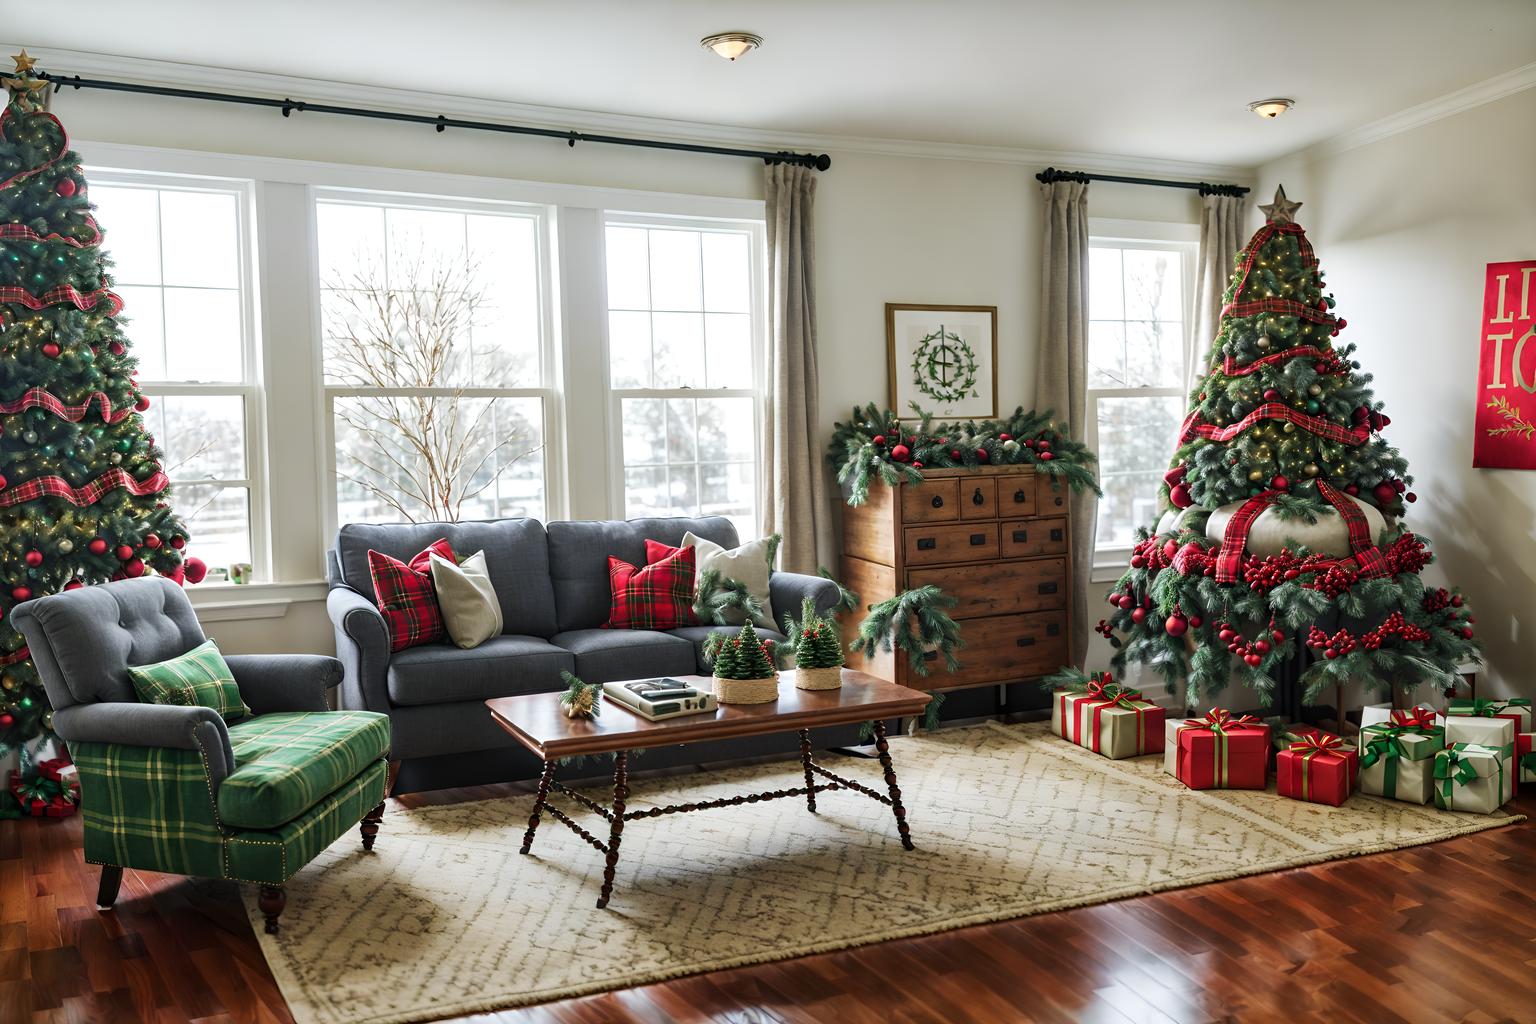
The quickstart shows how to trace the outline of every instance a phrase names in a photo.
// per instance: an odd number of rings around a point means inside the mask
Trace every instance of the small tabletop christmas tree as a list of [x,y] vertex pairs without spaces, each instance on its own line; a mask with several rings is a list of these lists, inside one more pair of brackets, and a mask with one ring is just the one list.
[[19,602],[81,586],[158,571],[177,579],[201,579],[201,562],[181,558],[188,532],[165,501],[170,484],[161,466],[162,455],[138,414],[150,406],[133,379],[135,364],[117,318],[123,303],[113,292],[100,230],[92,217],[79,157],[71,151],[61,122],[39,107],[45,84],[31,74],[34,61],[22,51],[14,75],[3,80],[11,98],[0,119],[0,363],[0,629],[0,753],[51,733],[51,714],[22,636],[10,625],[10,610]]
[[1153,529],[1142,529],[1128,569],[1108,597],[1116,611],[1098,627],[1117,646],[1116,669],[1134,661],[1154,666],[1194,704],[1225,686],[1232,672],[1268,701],[1277,667],[1296,654],[1299,638],[1319,656],[1302,677],[1309,700],[1326,684],[1359,681],[1391,697],[1391,685],[1452,681],[1457,665],[1478,658],[1468,607],[1459,592],[1427,589],[1417,573],[1432,559],[1423,541],[1397,522],[1415,497],[1404,459],[1380,434],[1389,423],[1349,345],[1336,349],[1332,340],[1347,324],[1334,314],[1315,255],[1282,188],[1264,209],[1268,220],[1237,256],[1207,370],[1195,386],[1161,495],[1167,510]]

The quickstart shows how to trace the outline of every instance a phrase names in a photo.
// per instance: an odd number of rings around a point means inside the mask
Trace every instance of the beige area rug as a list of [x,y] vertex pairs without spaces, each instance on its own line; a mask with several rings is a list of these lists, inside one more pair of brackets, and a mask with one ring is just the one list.
[[[888,808],[854,792],[821,793],[817,816],[793,798],[628,823],[610,908],[595,910],[603,857],[547,816],[529,857],[516,853],[533,799],[530,795],[387,814],[374,855],[362,853],[355,835],[346,836],[293,879],[279,937],[263,934],[251,886],[244,896],[268,962],[299,1024],[419,1021],[526,1004],[1101,902],[1144,893],[1435,841],[1520,820],[1452,813],[1357,795],[1339,809],[1253,792],[1194,792],[1161,773],[1159,756],[1112,762],[1052,736],[1044,724],[1010,726],[990,724],[892,741],[893,755],[918,850],[903,851]],[[634,782],[630,809],[801,785],[800,766],[791,762]],[[878,762],[830,757],[833,770],[880,788]],[[596,833],[603,821],[585,813],[577,819]]]

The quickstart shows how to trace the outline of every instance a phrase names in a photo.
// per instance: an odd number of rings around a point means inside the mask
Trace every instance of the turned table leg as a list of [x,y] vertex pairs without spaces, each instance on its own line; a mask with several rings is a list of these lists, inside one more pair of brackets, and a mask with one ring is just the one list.
[[541,813],[546,803],[557,761],[551,757],[544,764],[537,792],[536,799],[523,840],[520,853],[525,855],[529,853],[540,819]]
[[283,886],[263,885],[259,889],[258,902],[258,908],[265,917],[265,930],[267,934],[277,934],[279,930],[278,920],[286,905],[286,894]]
[[809,811],[813,813],[817,812],[814,776],[812,768],[812,755],[809,729],[801,729],[799,733],[799,737],[802,767],[807,788],[807,803]]
[[603,884],[596,906],[600,909],[607,907],[612,890],[623,830],[626,802],[628,794],[627,775],[627,752],[621,750],[615,754],[614,791],[611,827],[606,853]]
[[888,788],[892,808],[903,847],[908,850],[914,849],[897,780],[890,755],[883,722],[877,718],[874,723],[874,732],[878,756]]
[[112,908],[118,895],[123,872],[123,867],[111,865],[103,865],[101,871],[97,900],[97,909],[102,910],[108,910]]

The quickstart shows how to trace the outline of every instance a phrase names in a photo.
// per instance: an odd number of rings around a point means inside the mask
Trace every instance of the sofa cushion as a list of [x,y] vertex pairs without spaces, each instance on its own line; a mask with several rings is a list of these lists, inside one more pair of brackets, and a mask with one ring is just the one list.
[[641,568],[611,556],[608,561],[611,595],[610,616],[606,624],[608,628],[665,630],[696,623],[692,607],[695,588],[694,549],[681,547],[671,555]]
[[596,628],[561,632],[550,639],[552,643],[572,653],[575,658],[574,674],[589,683],[636,679],[656,676],[694,673],[697,662],[693,644],[683,638],[666,633],[640,630],[614,630]]
[[391,702],[398,705],[425,705],[551,691],[563,688],[560,671],[571,671],[576,663],[571,653],[541,638],[523,635],[496,636],[470,650],[442,644],[412,648],[397,654],[390,660],[386,681]]
[[[446,538],[456,551],[484,551],[487,569],[499,601],[503,619],[502,633],[546,637],[556,632],[555,601],[551,584],[549,555],[543,523],[532,519],[510,519],[480,522],[399,524],[347,524],[338,531],[336,542],[337,560],[342,581],[371,600],[373,596],[366,554],[370,548],[404,561],[439,537]],[[602,558],[597,577],[606,597],[606,560]]]
[[466,557],[458,564],[434,554],[431,558],[431,577],[446,630],[451,640],[461,648],[470,649],[501,633],[502,625],[500,605],[486,567],[483,551],[478,551]]
[[390,636],[392,652],[397,653],[407,648],[439,642],[447,633],[430,572],[430,559],[434,554],[452,561],[455,556],[446,538],[439,538],[406,562],[370,548],[367,554],[375,601],[385,621]]
[[646,565],[645,539],[652,539],[677,548],[688,531],[727,547],[736,547],[738,540],[734,523],[722,517],[688,518],[679,517],[608,521],[555,522],[548,525],[549,568],[559,631],[599,628],[609,619],[611,594],[608,575],[608,558],[612,556],[636,566]]
[[268,829],[280,827],[305,813],[386,755],[390,746],[390,725],[386,715],[357,711],[272,713],[229,726],[229,735],[236,766],[217,789],[219,819],[226,827]]
[[[740,626],[713,626],[704,625],[685,627],[668,631],[668,635],[689,641],[695,648],[696,673],[707,675],[711,674],[711,666],[704,656],[703,649],[704,642],[711,633],[718,632],[734,637],[740,633]],[[759,637],[783,643],[786,639],[784,634],[761,627],[753,627]]]
[[190,707],[202,706],[214,710],[228,723],[250,717],[251,711],[242,698],[232,672],[220,653],[214,640],[210,639],[193,649],[173,658],[144,666],[130,666],[127,671],[139,700],[144,703]]

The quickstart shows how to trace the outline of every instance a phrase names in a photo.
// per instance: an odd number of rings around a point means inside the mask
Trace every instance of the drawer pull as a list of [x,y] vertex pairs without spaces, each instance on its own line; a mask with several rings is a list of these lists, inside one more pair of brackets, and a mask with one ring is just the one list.
[[1064,500],[1061,496],[1057,496],[1054,500],[1054,505],[1058,507],[1063,506]]
[[1021,637],[1016,639],[1016,645],[1019,647],[1027,647],[1032,646],[1036,643],[1036,639],[1031,636],[1029,637]]
[[1012,540],[1016,543],[1025,543],[1028,539],[1028,534],[1027,530],[1014,530],[1012,533]]
[[918,550],[934,550],[936,547],[936,537],[917,538],[916,546]]
[[1058,582],[1048,582],[1042,583],[1037,587],[1040,594],[1054,594],[1058,592]]
[[985,500],[981,488],[977,487],[973,494],[972,501],[973,505],[980,506],[985,505]]
[[934,509],[941,509],[944,505],[944,498],[940,495],[936,495],[931,499],[931,504]]
[[1050,530],[1050,541],[1063,541],[1063,530],[1058,528]]
[[970,534],[969,540],[970,546],[981,546],[987,543],[987,535],[983,533]]
[[925,651],[922,658],[926,661],[935,661],[938,657],[938,651]]
[[1021,504],[1026,502],[1026,496],[1023,489],[1019,489],[1014,492],[1013,501]]
[[1047,625],[1046,631],[1048,636],[1056,636],[1060,634],[1060,625],[1053,623]]

